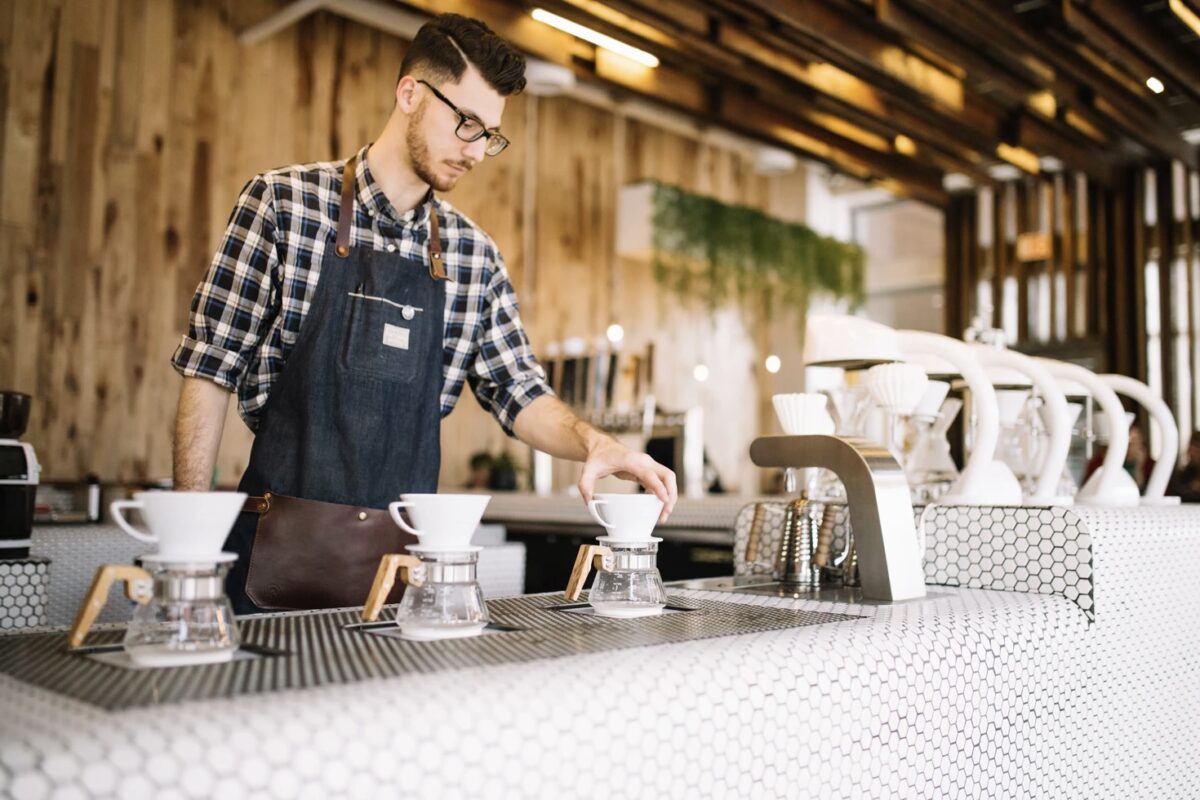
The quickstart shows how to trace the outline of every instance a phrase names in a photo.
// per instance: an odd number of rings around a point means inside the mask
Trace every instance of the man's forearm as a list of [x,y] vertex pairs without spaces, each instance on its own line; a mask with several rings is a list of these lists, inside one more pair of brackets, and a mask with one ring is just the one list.
[[184,379],[180,394],[175,425],[173,468],[174,487],[182,491],[211,489],[212,476],[220,444],[230,393],[211,381],[201,378],[188,377]]
[[543,395],[532,402],[519,413],[514,423],[514,433],[519,440],[554,457],[584,462],[598,444],[604,441],[611,441],[610,437],[580,419],[564,404],[553,396]]

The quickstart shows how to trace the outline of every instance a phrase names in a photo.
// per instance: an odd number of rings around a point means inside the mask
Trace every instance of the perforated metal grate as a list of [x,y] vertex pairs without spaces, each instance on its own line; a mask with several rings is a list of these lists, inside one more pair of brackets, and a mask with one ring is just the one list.
[[[285,655],[149,672],[123,670],[65,651],[63,633],[0,638],[0,673],[102,708],[116,709],[357,682],[370,679],[479,666],[504,664],[806,626],[857,619],[854,615],[807,610],[759,607],[708,600],[690,600],[681,604],[694,611],[627,620],[561,613],[552,607],[562,603],[561,595],[539,595],[491,601],[493,621],[519,629],[501,634],[454,640],[414,642],[365,634],[358,622],[358,610],[249,617],[239,622],[243,642],[283,651]],[[89,644],[119,643],[123,630],[116,628],[94,634]]]

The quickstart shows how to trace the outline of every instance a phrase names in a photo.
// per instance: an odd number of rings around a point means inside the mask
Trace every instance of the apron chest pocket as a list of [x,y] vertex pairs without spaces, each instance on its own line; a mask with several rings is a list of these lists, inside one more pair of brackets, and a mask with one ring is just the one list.
[[340,355],[342,366],[353,371],[366,373],[383,380],[405,383],[414,380],[422,355],[422,344],[428,341],[424,309],[356,291],[349,293],[346,318]]

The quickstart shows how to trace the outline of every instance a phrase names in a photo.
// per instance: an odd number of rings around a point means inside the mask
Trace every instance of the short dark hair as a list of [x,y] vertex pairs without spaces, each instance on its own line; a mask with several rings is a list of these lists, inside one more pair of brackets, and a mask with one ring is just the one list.
[[417,75],[436,83],[444,81],[459,82],[466,70],[468,61],[477,69],[488,84],[503,97],[521,92],[525,86],[525,60],[523,55],[481,21],[456,14],[447,13],[437,16],[419,29],[402,62],[398,80],[407,75]]

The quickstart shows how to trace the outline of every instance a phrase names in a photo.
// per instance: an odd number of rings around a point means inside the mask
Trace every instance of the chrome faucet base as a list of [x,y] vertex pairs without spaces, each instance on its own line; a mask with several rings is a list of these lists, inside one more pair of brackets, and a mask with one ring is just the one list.
[[760,467],[800,468],[813,467],[828,469],[835,473],[845,486],[855,544],[853,551],[858,574],[864,595],[872,599],[891,601],[907,600],[924,596],[923,552],[919,549],[913,517],[910,489],[903,471],[889,452],[878,444],[867,440],[820,435],[760,437],[751,444],[750,453],[753,462]]

